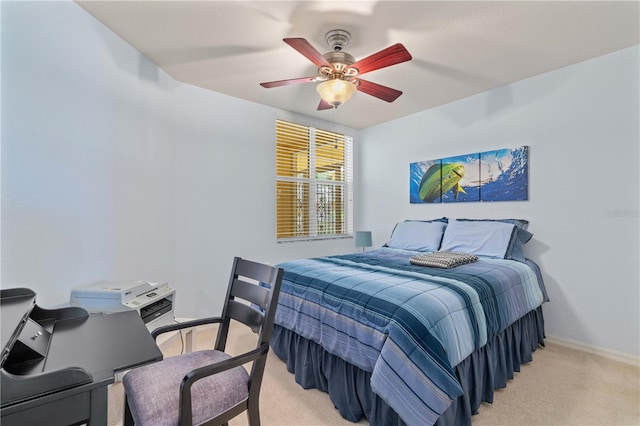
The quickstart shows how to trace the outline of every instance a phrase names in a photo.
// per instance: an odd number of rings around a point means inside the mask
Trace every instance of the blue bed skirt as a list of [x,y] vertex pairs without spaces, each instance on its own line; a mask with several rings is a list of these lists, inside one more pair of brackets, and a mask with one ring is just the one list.
[[[286,362],[288,371],[295,375],[296,382],[306,389],[314,388],[327,392],[336,408],[345,419],[356,422],[365,417],[373,426],[404,426],[405,422],[382,399],[372,392],[370,384],[371,374],[358,368],[338,357],[326,352],[318,344],[276,324],[273,331],[271,342],[272,349],[277,356]],[[521,364],[531,362],[533,353],[539,345],[544,346],[544,322],[542,308],[538,307],[498,334],[484,346],[476,351],[456,366],[454,370],[464,390],[464,394],[454,401],[438,420],[436,426],[470,425],[472,415],[476,413],[482,401],[492,403],[494,390],[506,387],[508,380],[513,378],[513,373],[520,371]]]

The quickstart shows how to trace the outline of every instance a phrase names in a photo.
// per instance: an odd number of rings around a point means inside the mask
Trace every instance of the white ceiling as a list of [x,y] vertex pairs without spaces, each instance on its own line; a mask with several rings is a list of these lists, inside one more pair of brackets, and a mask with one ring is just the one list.
[[[476,1],[466,2],[442,1],[76,1],[86,10],[177,80],[239,98],[339,123],[357,129],[364,128],[489,90],[500,86],[640,43],[639,16],[639,1],[610,2]],[[336,110],[316,111],[319,100],[314,83],[265,89],[258,83],[316,75],[317,69],[310,61],[281,40],[288,37],[305,37],[321,54],[330,51],[324,39],[325,33],[333,29],[344,29],[352,34],[351,42],[345,50],[358,60],[398,42],[402,43],[413,56],[413,60],[368,73],[365,79],[403,91],[403,95],[391,104],[360,92]]]

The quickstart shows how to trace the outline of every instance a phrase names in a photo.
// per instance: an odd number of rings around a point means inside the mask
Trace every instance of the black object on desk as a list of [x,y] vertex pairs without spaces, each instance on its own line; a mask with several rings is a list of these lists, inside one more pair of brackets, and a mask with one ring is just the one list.
[[1,290],[1,337],[2,349],[0,377],[1,418],[0,423],[4,426],[19,425],[34,425],[61,426],[86,423],[90,425],[107,425],[108,385],[114,382],[115,372],[161,360],[163,356],[136,310],[106,315],[90,315],[83,308],[71,307],[56,309],[43,309],[36,304],[36,295],[32,290],[23,288]]

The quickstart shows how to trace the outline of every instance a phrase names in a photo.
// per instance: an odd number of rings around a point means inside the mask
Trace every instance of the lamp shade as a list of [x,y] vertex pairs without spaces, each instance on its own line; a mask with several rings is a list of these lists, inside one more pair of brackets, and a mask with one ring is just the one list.
[[372,245],[372,235],[371,231],[356,231],[355,234],[355,243],[356,247],[371,247]]
[[316,88],[322,99],[334,107],[338,106],[349,100],[356,90],[356,85],[350,81],[339,79],[330,79],[319,84]]

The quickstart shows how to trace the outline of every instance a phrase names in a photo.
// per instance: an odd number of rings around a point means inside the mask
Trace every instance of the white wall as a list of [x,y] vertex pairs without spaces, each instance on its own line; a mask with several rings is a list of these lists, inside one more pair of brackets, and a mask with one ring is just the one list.
[[70,289],[76,285],[97,279],[174,280],[173,137],[167,118],[170,114],[168,98],[175,83],[159,73],[155,81],[146,81],[140,70],[150,68],[149,63],[133,49],[122,48],[122,43],[74,3],[42,2],[2,2],[2,263],[2,288],[21,286],[34,288],[44,306],[69,301]]
[[[639,47],[633,47],[371,128],[360,132],[359,156],[361,161],[359,219],[362,226],[373,230],[375,245],[382,245],[396,222],[406,219],[428,219],[442,216],[484,218],[518,217],[530,220],[534,239],[525,246],[526,254],[541,265],[551,302],[544,307],[547,335],[636,357],[640,356],[639,201]],[[530,201],[456,204],[408,204],[409,163],[500,148],[530,145]]]
[[275,244],[275,110],[176,82],[73,2],[2,2],[2,288],[25,286],[36,290],[39,303],[49,306],[68,302],[71,288],[93,280],[136,280],[169,281],[177,290],[177,314],[183,316],[218,314],[226,287],[232,256],[237,255],[271,263],[296,257],[353,251],[353,239],[297,244]]

